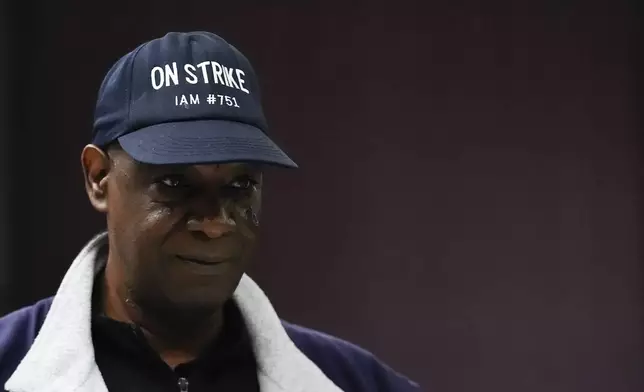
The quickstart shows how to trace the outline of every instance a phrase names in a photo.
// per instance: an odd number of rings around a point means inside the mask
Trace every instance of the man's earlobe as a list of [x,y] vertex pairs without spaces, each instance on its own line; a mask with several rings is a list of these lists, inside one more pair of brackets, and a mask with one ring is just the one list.
[[107,212],[107,196],[109,169],[109,159],[104,151],[98,147],[93,145],[87,145],[83,150],[81,157],[81,162],[83,170],[86,190],[91,204],[98,212]]

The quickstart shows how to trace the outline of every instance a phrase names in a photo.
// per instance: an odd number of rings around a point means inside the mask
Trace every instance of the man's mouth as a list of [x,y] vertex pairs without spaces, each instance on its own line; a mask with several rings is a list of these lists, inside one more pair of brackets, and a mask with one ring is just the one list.
[[214,265],[224,263],[229,259],[223,258],[203,257],[197,256],[177,255],[177,258],[182,261],[188,262],[201,265]]

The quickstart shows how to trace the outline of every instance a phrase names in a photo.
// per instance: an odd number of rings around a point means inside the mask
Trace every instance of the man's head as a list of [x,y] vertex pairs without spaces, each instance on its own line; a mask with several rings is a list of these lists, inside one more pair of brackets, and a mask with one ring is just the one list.
[[256,80],[250,64],[242,54],[220,38],[210,33],[172,33],[142,45],[119,60],[108,73],[100,89],[95,121],[93,142],[83,149],[81,158],[88,196],[95,209],[106,214],[110,247],[109,262],[114,263],[129,299],[140,307],[156,312],[174,314],[178,311],[204,313],[222,305],[232,294],[246,268],[254,248],[259,222],[263,165],[296,167],[295,163],[268,138]]

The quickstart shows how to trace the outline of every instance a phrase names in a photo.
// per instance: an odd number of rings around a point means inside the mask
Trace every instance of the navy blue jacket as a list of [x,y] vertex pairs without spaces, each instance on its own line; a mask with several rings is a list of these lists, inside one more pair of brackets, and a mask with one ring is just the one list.
[[[419,386],[394,371],[381,362],[372,354],[357,346],[345,341],[320,332],[285,322],[283,322],[286,331],[297,347],[311,360],[341,389],[346,392],[382,392],[395,391],[403,392],[420,391]],[[4,385],[30,348],[50,308],[53,296],[0,318],[0,387]]]

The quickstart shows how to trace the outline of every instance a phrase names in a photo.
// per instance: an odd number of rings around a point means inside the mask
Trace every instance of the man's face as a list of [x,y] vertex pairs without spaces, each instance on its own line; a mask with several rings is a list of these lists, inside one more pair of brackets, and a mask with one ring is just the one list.
[[[117,262],[130,297],[139,306],[163,312],[180,309],[186,311],[207,311],[223,304],[233,293],[247,265],[255,245],[261,194],[261,173],[258,168],[247,164],[195,165],[168,166],[143,164],[135,161],[120,148],[111,149],[108,157],[97,152],[85,153],[83,159],[89,181],[88,190],[92,199],[92,188],[105,191],[100,200],[91,200],[96,208],[106,212],[110,243],[110,260]],[[107,163],[103,177],[86,162],[102,159]]]

